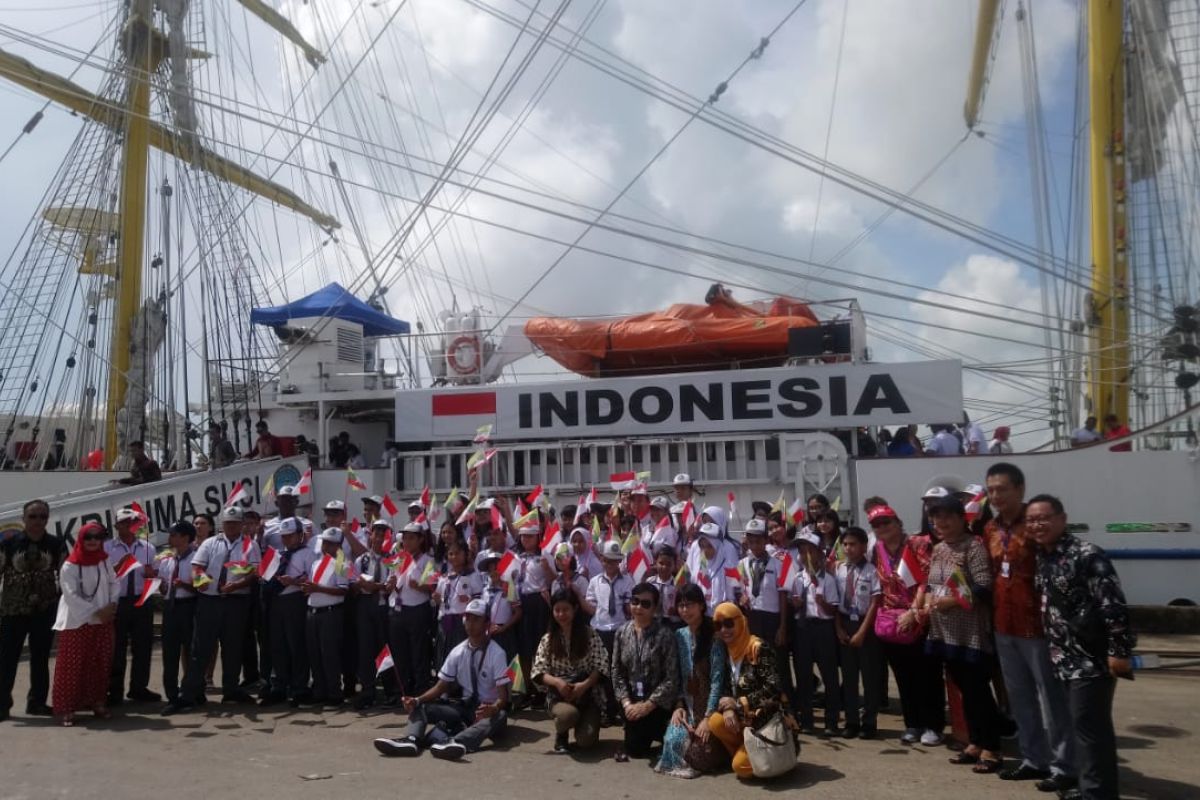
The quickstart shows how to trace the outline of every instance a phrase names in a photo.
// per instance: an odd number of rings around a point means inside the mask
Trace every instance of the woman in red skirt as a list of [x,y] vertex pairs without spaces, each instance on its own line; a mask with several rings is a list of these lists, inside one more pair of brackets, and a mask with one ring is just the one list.
[[72,727],[76,710],[89,707],[98,718],[109,718],[111,713],[105,704],[113,655],[114,625],[119,585],[113,568],[108,564],[103,544],[110,534],[99,522],[89,522],[80,529],[72,551],[60,571],[61,596],[54,628],[59,632],[53,684],[53,711],[64,727]]

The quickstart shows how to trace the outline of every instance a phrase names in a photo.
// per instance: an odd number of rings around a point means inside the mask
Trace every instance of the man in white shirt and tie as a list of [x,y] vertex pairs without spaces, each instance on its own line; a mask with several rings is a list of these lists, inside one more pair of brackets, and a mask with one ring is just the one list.
[[[143,590],[146,580],[156,578],[155,549],[148,541],[137,537],[136,527],[144,521],[142,515],[130,508],[122,508],[115,515],[116,537],[107,541],[105,547],[109,562],[117,573],[130,558],[136,565],[126,575],[118,577],[119,589],[118,608],[115,623],[115,644],[111,670],[108,702],[109,706],[120,705],[126,696],[131,700],[145,702],[156,702],[162,699],[159,694],[148,689],[153,643],[153,606],[147,603],[138,608],[135,604]],[[129,687],[127,696],[124,689],[127,651],[132,650]]]

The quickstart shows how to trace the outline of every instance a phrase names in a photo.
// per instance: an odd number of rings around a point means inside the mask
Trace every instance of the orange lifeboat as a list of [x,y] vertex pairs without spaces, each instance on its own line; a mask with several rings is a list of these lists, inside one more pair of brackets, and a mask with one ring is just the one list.
[[523,332],[534,345],[567,369],[588,377],[625,376],[668,372],[778,366],[788,358],[789,329],[816,327],[820,322],[804,302],[784,296],[751,305],[736,302],[719,283],[709,290],[705,305],[678,304],[661,311],[605,320],[582,320],[552,317],[536,317],[526,322]]

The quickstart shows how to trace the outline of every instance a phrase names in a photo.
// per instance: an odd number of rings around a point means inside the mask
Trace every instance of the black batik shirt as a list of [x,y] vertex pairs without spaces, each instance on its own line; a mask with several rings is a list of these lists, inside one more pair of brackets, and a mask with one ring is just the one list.
[[46,533],[36,543],[22,532],[0,543],[0,616],[12,616],[33,614],[57,606],[59,594],[57,576],[66,555],[66,547],[59,537]]

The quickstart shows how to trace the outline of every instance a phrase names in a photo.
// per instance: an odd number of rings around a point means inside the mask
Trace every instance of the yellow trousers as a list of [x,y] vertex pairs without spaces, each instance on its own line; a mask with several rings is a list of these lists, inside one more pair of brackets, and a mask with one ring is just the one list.
[[753,777],[753,769],[751,765],[744,745],[742,731],[731,733],[726,727],[723,715],[719,712],[715,712],[710,717],[708,721],[711,733],[717,738],[732,756],[732,768],[738,778],[748,778]]

